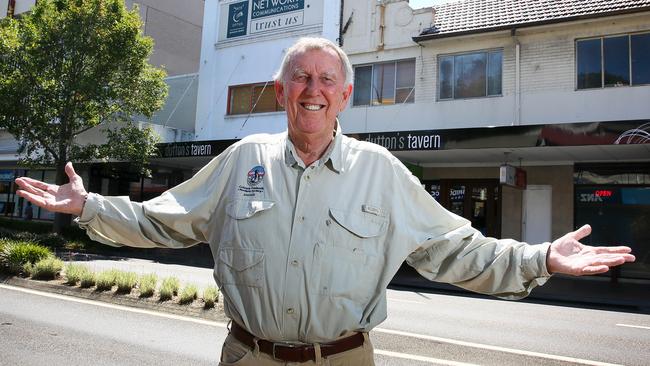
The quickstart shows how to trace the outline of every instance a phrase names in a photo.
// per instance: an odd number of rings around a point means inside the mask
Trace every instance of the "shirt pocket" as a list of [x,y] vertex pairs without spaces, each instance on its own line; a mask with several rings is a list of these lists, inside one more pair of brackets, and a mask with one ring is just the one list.
[[222,285],[234,285],[252,287],[261,287],[264,282],[264,252],[260,250],[235,248],[231,247],[223,247],[219,249],[218,266],[218,277]]
[[375,292],[381,272],[381,248],[388,224],[388,218],[365,212],[359,211],[330,208],[329,213],[330,219],[328,226],[328,244],[323,249],[325,253],[322,263],[323,267],[320,294],[334,297],[348,299],[361,304],[366,303]]
[[238,199],[229,203],[226,207],[226,213],[231,217],[238,220],[250,218],[259,213],[272,208],[275,204],[275,202],[267,200],[252,200]]

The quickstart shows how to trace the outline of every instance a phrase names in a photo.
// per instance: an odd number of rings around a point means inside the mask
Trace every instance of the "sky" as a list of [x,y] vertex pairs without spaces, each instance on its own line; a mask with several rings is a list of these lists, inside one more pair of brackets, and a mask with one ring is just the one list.
[[409,0],[409,4],[411,8],[416,9],[434,5],[445,4],[443,3],[456,2],[460,0]]

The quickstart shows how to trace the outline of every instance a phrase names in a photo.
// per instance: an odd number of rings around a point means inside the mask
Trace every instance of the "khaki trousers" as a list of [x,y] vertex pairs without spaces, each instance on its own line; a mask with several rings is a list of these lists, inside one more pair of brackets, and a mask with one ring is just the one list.
[[294,366],[374,366],[373,352],[373,348],[367,333],[364,333],[365,341],[363,346],[314,361],[310,361],[303,363],[294,363],[274,360],[271,356],[258,350],[253,350],[236,339],[229,333],[223,345],[219,366]]

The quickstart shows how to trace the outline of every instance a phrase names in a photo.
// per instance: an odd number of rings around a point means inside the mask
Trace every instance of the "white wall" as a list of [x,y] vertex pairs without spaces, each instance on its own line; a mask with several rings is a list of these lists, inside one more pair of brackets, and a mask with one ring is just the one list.
[[[203,32],[195,133],[196,140],[225,139],[240,138],[250,134],[264,132],[269,134],[286,130],[286,121],[284,112],[255,114],[249,116],[227,116],[228,86],[271,81],[273,75],[279,66],[286,49],[302,36],[321,36],[336,41],[339,29],[339,13],[340,1],[305,0],[305,7],[309,6],[323,11],[306,14],[304,18],[319,16],[318,21],[310,18],[305,27],[299,27],[233,39],[219,39],[219,33],[224,31],[219,22],[223,17],[222,11],[228,12],[228,7],[220,4],[216,1],[205,1]],[[266,87],[273,87],[272,82]]]

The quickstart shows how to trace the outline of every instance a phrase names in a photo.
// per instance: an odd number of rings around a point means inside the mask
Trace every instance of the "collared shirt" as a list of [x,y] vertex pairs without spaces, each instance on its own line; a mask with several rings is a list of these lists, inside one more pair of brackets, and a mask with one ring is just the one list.
[[276,341],[325,342],[351,331],[368,331],[386,319],[386,287],[404,260],[429,280],[451,283],[470,290],[513,299],[523,297],[549,277],[546,267],[546,253],[550,244],[535,245],[484,237],[465,219],[447,211],[436,202],[402,163],[381,146],[346,137],[337,129],[334,139],[321,159],[306,167],[299,157],[286,134],[249,136],[233,145],[214,159],[189,180],[153,199],[142,203],[129,202],[128,197],[105,197],[90,193],[79,222],[91,238],[110,244],[143,247],[186,247],[202,242],[210,243],[215,262],[214,277],[223,295],[226,314],[259,338]]

